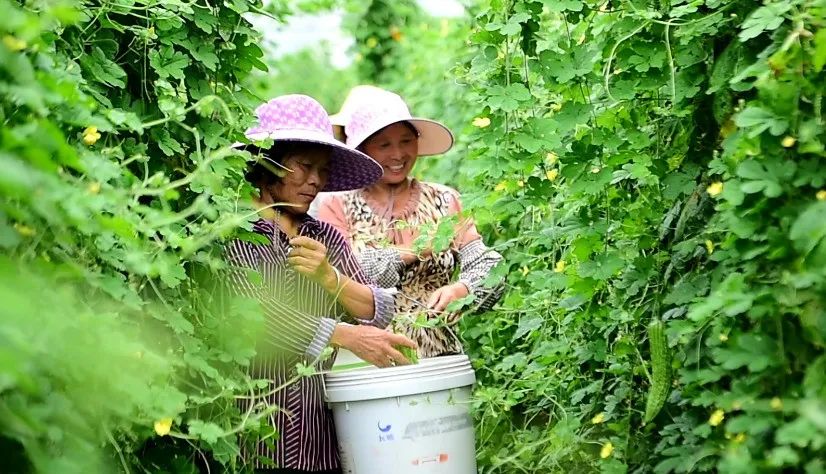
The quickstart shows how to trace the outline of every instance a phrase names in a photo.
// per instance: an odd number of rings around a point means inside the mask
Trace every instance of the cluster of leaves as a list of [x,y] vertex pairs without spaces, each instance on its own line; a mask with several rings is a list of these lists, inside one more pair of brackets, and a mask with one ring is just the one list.
[[[476,399],[480,469],[484,472],[743,472],[792,470],[824,473],[826,454],[826,176],[822,98],[826,85],[826,4],[821,0],[765,1],[673,0],[669,1],[492,0],[480,6],[471,40],[476,51],[459,76],[474,87],[466,102],[479,104],[470,156],[462,165],[458,184],[479,223],[495,228],[491,237],[507,256],[510,289],[495,315],[463,320],[463,333],[479,377]],[[645,327],[654,319],[664,319],[672,349],[675,380],[664,409],[648,424],[643,423],[650,369]]]
[[192,472],[198,464],[220,465],[223,472],[243,469],[238,456],[246,434],[261,429],[261,412],[239,413],[235,398],[257,384],[243,370],[253,353],[259,313],[213,289],[215,272],[223,266],[215,245],[243,223],[251,188],[244,181],[245,158],[229,151],[257,101],[240,85],[255,68],[264,69],[258,35],[242,15],[261,9],[260,2],[148,1],[16,2],[0,0],[0,159],[0,246],[7,257],[0,264],[0,445],[6,451],[25,453],[5,468],[15,472],[103,472],[115,464],[128,471]]

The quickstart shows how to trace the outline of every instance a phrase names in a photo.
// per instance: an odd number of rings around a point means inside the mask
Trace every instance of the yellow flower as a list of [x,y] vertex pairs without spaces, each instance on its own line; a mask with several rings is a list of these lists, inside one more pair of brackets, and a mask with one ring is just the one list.
[[499,191],[500,192],[505,190],[507,186],[506,182],[504,181],[502,181],[495,186],[495,191]]
[[483,128],[488,127],[491,123],[491,122],[490,118],[486,117],[477,117],[472,120],[472,125],[479,128]]
[[529,270],[527,266],[523,266],[521,269],[521,272],[523,276],[526,276],[529,272]]
[[719,336],[719,340],[722,342],[724,342],[728,341],[729,338],[727,334],[721,333]]
[[592,167],[590,171],[594,174],[599,173],[601,170],[601,168],[597,166],[593,167]]
[[738,433],[734,438],[734,442],[739,443],[741,443],[745,441],[746,439],[746,434],[744,433]]
[[520,188],[524,187],[525,184],[523,180],[519,180],[517,183],[517,184]]
[[32,228],[25,225],[19,224],[14,224],[14,228],[16,229],[19,234],[25,237],[30,237],[35,235],[36,234],[36,230]]
[[600,412],[600,413],[594,416],[590,421],[594,424],[599,424],[604,422],[605,418],[604,413]]
[[709,195],[713,197],[719,195],[723,190],[723,183],[718,181],[717,181],[708,186],[706,190]]
[[826,189],[822,189],[816,193],[816,196],[817,200],[824,201],[826,201]]
[[90,146],[95,144],[101,137],[101,135],[96,127],[91,126],[86,128],[83,132],[83,139],[84,143]]
[[558,177],[559,171],[556,169],[551,169],[546,172],[546,177],[549,181],[553,181]]
[[546,155],[546,162],[551,165],[555,164],[558,160],[558,156],[553,152],[548,152]]
[[20,39],[10,35],[3,36],[3,44],[10,50],[14,52],[21,51],[27,47],[26,41]]
[[378,39],[372,36],[366,40],[366,45],[369,49],[373,49],[374,48],[378,45]]
[[587,36],[583,33],[579,38],[577,42],[577,45],[582,45],[585,41],[586,37]]
[[88,185],[87,189],[90,194],[95,194],[95,195],[99,193],[101,189],[101,183],[97,182],[93,182]]
[[784,137],[781,143],[783,147],[788,148],[792,147],[796,143],[796,139],[794,137],[790,136],[785,136],[787,137]]
[[399,29],[399,28],[394,25],[389,28],[391,37],[395,42],[401,41],[403,35]]
[[562,104],[558,103],[554,103],[550,105],[550,109],[555,112],[557,112],[562,109]]
[[719,426],[725,418],[725,413],[722,409],[718,409],[713,412],[708,421],[709,424],[714,427]]
[[559,273],[563,272],[564,271],[566,267],[566,262],[563,260],[561,260],[555,263],[554,272]]
[[770,401],[770,405],[772,409],[777,410],[781,410],[783,407],[783,403],[781,399],[777,397],[775,397]]
[[170,418],[162,418],[154,423],[154,429],[156,433],[160,436],[165,436],[169,434],[173,420]]
[[710,240],[705,240],[705,245],[709,255],[713,254],[714,250],[715,247],[713,242]]
[[606,442],[602,447],[600,453],[600,458],[605,459],[611,456],[614,450],[614,445],[610,442]]

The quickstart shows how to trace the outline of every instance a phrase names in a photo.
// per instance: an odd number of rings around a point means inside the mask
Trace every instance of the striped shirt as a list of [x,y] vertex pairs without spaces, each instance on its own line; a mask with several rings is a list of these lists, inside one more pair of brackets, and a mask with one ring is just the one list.
[[[232,241],[225,251],[230,265],[229,284],[234,293],[257,299],[265,315],[265,333],[258,348],[258,355],[251,364],[250,373],[254,378],[271,380],[272,385],[264,390],[265,394],[239,402],[240,408],[244,413],[256,404],[258,408],[269,406],[280,407],[269,418],[270,425],[277,430],[277,439],[257,442],[255,454],[247,453],[256,468],[272,467],[260,459],[267,459],[279,467],[312,471],[335,469],[340,466],[332,417],[323,400],[322,375],[303,377],[283,390],[273,391],[294,376],[296,362],[313,363],[328,344],[338,320],[385,328],[393,318],[395,291],[376,287],[366,278],[349,246],[331,225],[303,215],[299,227],[299,235],[310,237],[325,245],[330,263],[344,275],[361,284],[370,285],[374,298],[374,313],[369,321],[348,316],[341,305],[319,285],[290,268],[285,260],[291,248],[288,237],[270,221],[260,220],[254,224],[253,231],[265,237],[269,243],[261,245],[239,240]],[[260,273],[262,282],[253,283],[248,274],[249,269]],[[328,368],[331,362],[316,365],[318,369]]]

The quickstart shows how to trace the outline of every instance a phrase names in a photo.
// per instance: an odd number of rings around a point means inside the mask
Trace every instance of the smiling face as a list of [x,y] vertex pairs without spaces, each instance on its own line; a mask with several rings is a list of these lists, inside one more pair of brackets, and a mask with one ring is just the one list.
[[412,125],[403,122],[399,122],[385,127],[367,139],[360,148],[382,166],[384,173],[380,182],[387,184],[397,184],[403,182],[412,170],[418,156],[418,138]]
[[316,196],[326,185],[329,173],[330,148],[321,146],[314,147],[303,147],[297,151],[286,154],[280,163],[286,168],[293,171],[288,173],[282,178],[272,180],[268,183],[261,183],[259,187],[268,194],[273,203],[286,202],[294,205],[290,206],[278,207],[283,211],[295,215],[307,213],[312,202]]

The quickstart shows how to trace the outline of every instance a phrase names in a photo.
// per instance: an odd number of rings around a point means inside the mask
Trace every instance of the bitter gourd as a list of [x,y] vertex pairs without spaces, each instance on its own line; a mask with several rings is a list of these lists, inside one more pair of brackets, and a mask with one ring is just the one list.
[[664,323],[658,320],[648,325],[648,335],[651,363],[651,384],[648,393],[644,418],[644,423],[650,422],[663,408],[669,392],[672,379],[671,368],[671,357],[665,332]]

